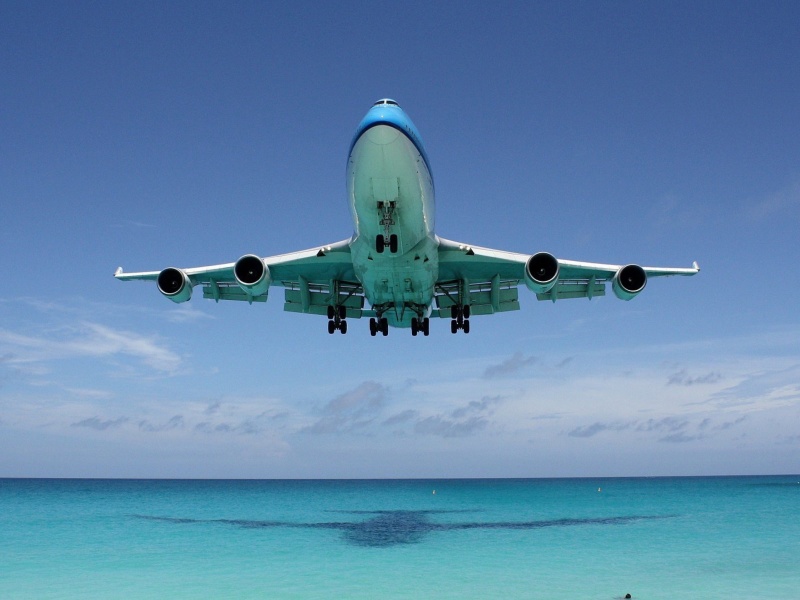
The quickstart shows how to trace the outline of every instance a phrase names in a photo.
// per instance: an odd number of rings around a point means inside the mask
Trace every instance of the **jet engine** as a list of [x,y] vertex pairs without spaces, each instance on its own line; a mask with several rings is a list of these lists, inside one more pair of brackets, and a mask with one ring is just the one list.
[[176,268],[171,267],[165,269],[160,272],[157,278],[157,285],[160,292],[165,296],[174,302],[179,303],[190,300],[192,293],[192,284],[185,272]]
[[269,270],[261,257],[250,254],[241,257],[234,265],[234,276],[239,286],[250,296],[259,296],[267,292],[271,282],[271,278]]
[[613,278],[612,283],[612,289],[617,298],[624,300],[630,300],[644,289],[647,281],[647,276],[643,268],[638,265],[632,264],[620,268]]
[[524,275],[524,279],[528,288],[535,293],[544,293],[552,289],[557,281],[559,273],[559,264],[557,259],[553,255],[546,252],[539,252],[530,257],[525,264]]

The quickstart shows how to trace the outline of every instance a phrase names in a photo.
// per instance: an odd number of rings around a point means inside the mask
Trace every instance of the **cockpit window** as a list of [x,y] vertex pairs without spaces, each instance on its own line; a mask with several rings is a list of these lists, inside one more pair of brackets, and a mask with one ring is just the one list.
[[382,99],[376,102],[375,102],[374,106],[384,105],[399,106],[397,102],[391,99]]

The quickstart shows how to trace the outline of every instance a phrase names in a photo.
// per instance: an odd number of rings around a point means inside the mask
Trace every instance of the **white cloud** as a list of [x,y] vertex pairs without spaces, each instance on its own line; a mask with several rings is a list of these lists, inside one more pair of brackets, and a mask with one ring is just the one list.
[[24,335],[0,328],[0,352],[9,357],[5,362],[10,365],[21,366],[80,357],[111,357],[120,355],[134,357],[156,370],[168,373],[175,372],[182,364],[181,357],[161,344],[157,339],[128,331],[118,330],[96,323],[86,322],[77,326],[37,336]]

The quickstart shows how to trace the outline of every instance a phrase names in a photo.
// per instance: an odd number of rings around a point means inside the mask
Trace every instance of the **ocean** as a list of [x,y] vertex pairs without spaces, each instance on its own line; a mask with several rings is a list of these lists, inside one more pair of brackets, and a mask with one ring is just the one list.
[[680,478],[421,480],[109,480],[0,479],[0,599],[308,598],[478,598],[615,599],[630,594],[633,599],[800,599],[800,476]]

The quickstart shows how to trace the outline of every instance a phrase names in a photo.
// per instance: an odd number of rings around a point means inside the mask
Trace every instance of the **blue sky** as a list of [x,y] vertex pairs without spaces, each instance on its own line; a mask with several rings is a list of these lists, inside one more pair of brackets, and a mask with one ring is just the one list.
[[[800,7],[795,3],[378,3],[5,3],[0,4],[0,340],[0,476],[175,477],[493,477],[667,475],[797,472],[800,461],[800,244],[796,237],[800,220]],[[702,265],[698,277],[655,280],[631,303],[606,298],[545,303],[521,289],[522,311],[473,319],[471,334],[452,336],[446,320],[432,323],[430,338],[413,338],[406,330],[371,339],[366,321],[352,321],[347,335],[327,335],[325,319],[282,312],[282,290],[273,287],[268,305],[166,301],[151,284],[115,282],[112,272],[231,262],[245,253],[278,254],[344,239],[352,233],[344,180],[346,151],[355,127],[374,100],[388,96],[400,101],[423,135],[437,184],[437,233],[453,240],[521,252],[546,250],[566,259],[668,266]]]

